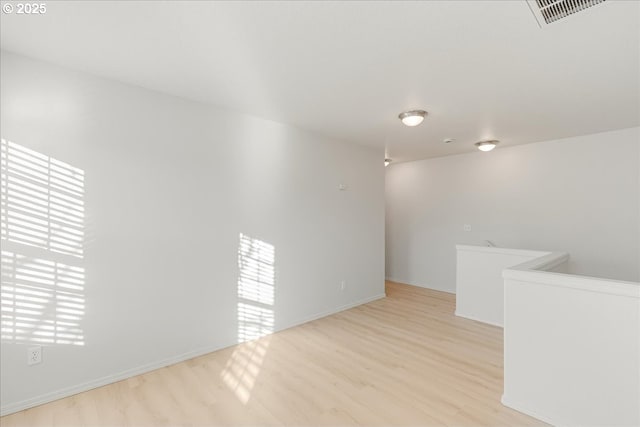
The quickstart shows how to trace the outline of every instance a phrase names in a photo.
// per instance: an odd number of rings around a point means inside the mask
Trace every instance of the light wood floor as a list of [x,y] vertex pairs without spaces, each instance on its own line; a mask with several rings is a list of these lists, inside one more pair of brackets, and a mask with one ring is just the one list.
[[454,316],[455,297],[450,294],[388,282],[386,298],[247,343],[239,345],[64,399],[4,417],[0,421],[1,426],[73,426],[77,425],[132,426],[278,425],[313,426],[371,425],[376,426],[419,426],[436,425],[459,426],[499,425],[518,426],[545,424],[501,405],[502,381],[502,329]]

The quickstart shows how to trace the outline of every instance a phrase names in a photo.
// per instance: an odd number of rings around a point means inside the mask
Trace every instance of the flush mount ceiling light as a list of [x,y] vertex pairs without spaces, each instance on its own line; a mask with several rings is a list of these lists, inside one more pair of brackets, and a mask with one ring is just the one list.
[[398,117],[402,122],[404,124],[411,127],[419,125],[424,119],[427,114],[427,112],[423,110],[411,110],[413,111],[408,111],[400,113]]
[[475,143],[475,146],[481,151],[487,152],[493,150],[499,142],[498,140],[485,140],[487,141],[482,141]]
[[384,163],[385,167],[389,165],[392,161],[391,159],[387,158],[385,158]]

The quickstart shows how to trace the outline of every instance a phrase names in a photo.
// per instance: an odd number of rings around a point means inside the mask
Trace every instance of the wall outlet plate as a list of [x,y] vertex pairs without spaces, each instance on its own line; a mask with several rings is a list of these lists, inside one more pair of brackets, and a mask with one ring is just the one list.
[[27,349],[27,364],[29,365],[33,365],[38,364],[42,362],[42,347],[40,346],[32,346]]

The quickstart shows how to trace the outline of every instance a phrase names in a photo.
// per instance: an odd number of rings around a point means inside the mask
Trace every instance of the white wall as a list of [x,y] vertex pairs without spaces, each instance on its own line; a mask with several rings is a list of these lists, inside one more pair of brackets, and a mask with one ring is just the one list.
[[[593,276],[636,281],[640,279],[640,192],[639,173],[640,127],[591,135],[512,147],[500,146],[488,154],[480,152],[391,165],[386,172],[386,275],[393,280],[453,292],[455,288],[455,244],[482,244],[487,238],[501,247],[522,248],[547,251],[564,251],[570,253],[569,272]],[[464,223],[472,226],[472,232],[463,232]]]
[[[84,257],[69,259],[85,270],[81,300],[83,345],[46,345],[42,365],[26,366],[26,344],[2,340],[2,400],[4,413],[184,358],[234,344],[238,336],[239,237],[241,233],[273,246],[275,254],[275,289],[272,310],[277,330],[384,295],[384,171],[382,151],[341,143],[279,123],[216,109],[197,103],[58,68],[3,51],[1,75],[2,138],[83,170],[85,210]],[[348,191],[338,191],[340,182],[348,185]],[[346,279],[346,289],[341,292],[341,281]],[[62,256],[41,251],[42,256]]]
[[617,281],[538,271],[537,261],[544,270],[543,261],[558,254],[550,255],[504,271],[505,308],[504,325],[504,392],[502,400],[504,404],[554,425],[571,426],[640,426],[640,283]]
[[456,272],[456,315],[502,327],[504,314],[504,287],[503,270],[508,268],[539,257],[548,253],[539,251],[465,245],[457,245]]

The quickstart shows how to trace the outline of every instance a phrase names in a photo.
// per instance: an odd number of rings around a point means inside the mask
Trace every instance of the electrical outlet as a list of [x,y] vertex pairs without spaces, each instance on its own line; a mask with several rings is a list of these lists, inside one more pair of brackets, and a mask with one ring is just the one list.
[[472,228],[470,224],[464,224],[463,229],[465,232],[469,232],[472,231]]
[[34,347],[29,347],[27,351],[27,364],[29,365],[33,365],[38,364],[42,362],[42,347],[40,346],[32,346]]
[[346,282],[347,281],[343,280],[341,282],[341,291],[344,291],[346,288]]

